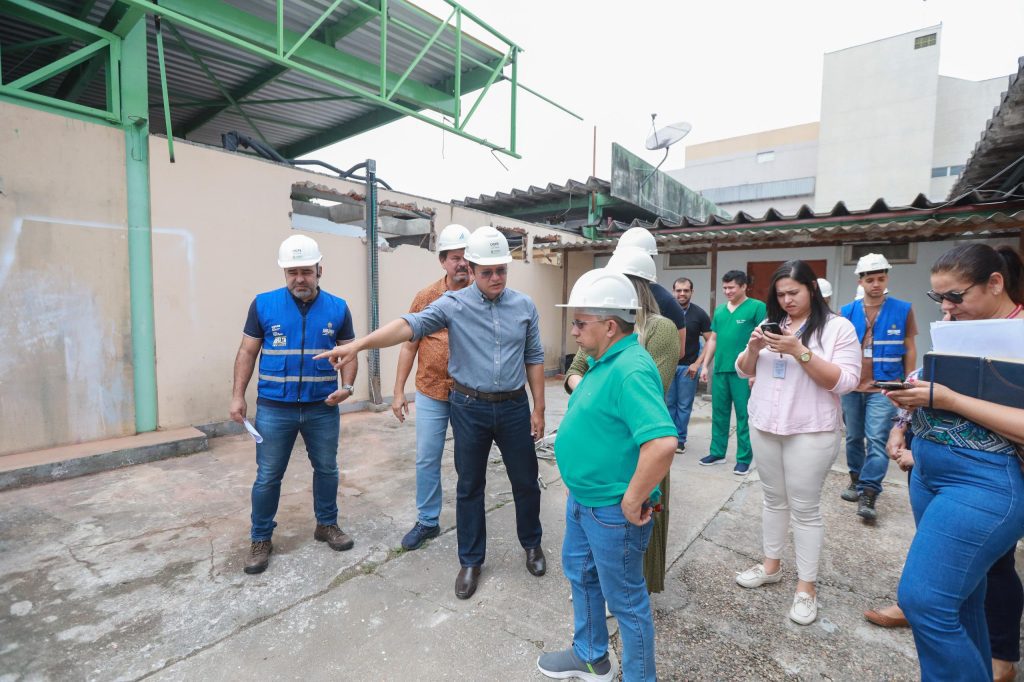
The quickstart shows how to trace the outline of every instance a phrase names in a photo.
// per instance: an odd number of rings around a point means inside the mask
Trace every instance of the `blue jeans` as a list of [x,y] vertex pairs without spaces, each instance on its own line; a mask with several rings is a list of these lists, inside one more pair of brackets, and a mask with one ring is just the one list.
[[450,413],[450,402],[433,399],[417,391],[415,399],[416,413],[415,423],[416,435],[416,502],[419,524],[432,527],[439,525],[439,515],[442,507],[441,464]]
[[691,379],[687,373],[688,365],[680,365],[676,368],[674,378],[668,390],[666,400],[669,412],[677,431],[677,437],[679,445],[684,446],[687,440],[688,426],[699,381],[699,375]]
[[608,652],[608,633],[605,615],[605,603],[618,622],[623,648],[622,671],[625,682],[656,680],[654,623],[643,573],[643,557],[651,537],[652,523],[637,527],[626,520],[619,504],[603,507],[583,507],[570,493],[566,507],[566,527],[562,550],[563,571],[572,588],[574,619],[573,650],[582,661],[594,663]]
[[298,434],[302,434],[309,459],[313,467],[313,505],[317,523],[321,525],[337,524],[337,497],[339,478],[337,459],[340,424],[338,407],[320,403],[299,407],[258,406],[254,425],[264,439],[256,448],[257,474],[252,490],[251,539],[255,541],[270,540],[276,523],[275,518],[279,505],[281,482],[285,472]]
[[529,401],[527,397],[493,403],[472,398],[456,391],[450,393],[451,419],[454,437],[454,461],[458,477],[457,488],[456,515],[459,560],[462,566],[482,566],[486,552],[486,524],[484,495],[489,454],[492,444],[498,445],[511,484],[516,514],[518,539],[525,549],[540,547],[542,532],[540,517],[540,490],[538,482],[538,464],[531,430]]
[[896,413],[896,407],[881,393],[855,392],[841,396],[841,402],[846,428],[846,457],[849,471],[859,475],[858,491],[872,490],[878,493],[882,491],[882,482],[887,472],[890,459],[886,451],[886,444],[892,425],[891,419]]
[[898,592],[898,601],[912,627],[920,663],[922,680],[992,680],[991,652],[984,605],[987,585],[986,574],[992,565],[1011,548],[1024,533],[1024,480],[1016,457],[942,445],[917,436],[912,445],[915,462],[909,492],[917,529],[906,561]]

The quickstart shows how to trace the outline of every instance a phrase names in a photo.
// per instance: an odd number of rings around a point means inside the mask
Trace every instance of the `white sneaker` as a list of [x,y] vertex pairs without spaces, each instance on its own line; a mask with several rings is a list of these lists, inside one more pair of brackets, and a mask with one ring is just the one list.
[[779,582],[782,576],[781,567],[775,574],[766,574],[763,564],[758,564],[753,567],[736,575],[736,582],[741,586],[747,588],[756,588],[766,584]]
[[810,625],[816,620],[817,614],[817,607],[816,596],[812,596],[808,593],[800,591],[796,593],[791,609],[789,613],[789,618],[796,623],[802,625]]

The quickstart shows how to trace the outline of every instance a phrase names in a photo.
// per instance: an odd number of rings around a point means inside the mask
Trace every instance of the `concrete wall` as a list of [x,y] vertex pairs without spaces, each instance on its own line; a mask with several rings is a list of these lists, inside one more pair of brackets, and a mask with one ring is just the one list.
[[[938,92],[933,151],[932,167],[949,167],[965,164],[979,139],[987,122],[1008,86],[1008,77],[1001,77],[977,82],[941,76],[938,82]],[[931,179],[928,195],[934,201],[941,201],[948,196],[949,191],[958,179],[958,174]]]
[[[826,54],[824,60],[816,203],[816,210],[829,210],[840,199],[851,209],[868,208],[878,197],[884,197],[893,205],[909,204],[917,194],[929,190],[935,130],[941,27],[935,26]],[[937,44],[919,49],[914,48],[915,37],[937,33]]]
[[[277,247],[292,232],[289,216],[292,183],[311,181],[344,194],[350,191],[362,194],[364,186],[211,148],[176,142],[176,164],[169,164],[164,139],[151,140],[154,248],[159,408],[161,428],[226,420],[232,381],[232,367],[249,304],[257,293],[283,286],[283,274],[276,264]],[[366,247],[363,238],[313,232],[324,254],[322,288],[349,301],[357,337],[368,333]],[[401,246],[392,252],[380,251],[380,320],[386,322],[406,312],[416,291],[443,275],[435,253],[415,246]],[[517,260],[510,267],[509,286],[531,295],[540,310],[547,369],[557,369],[561,338],[561,314],[554,306],[562,297],[562,268]],[[453,221],[474,228],[484,225],[525,229],[530,235],[558,234],[533,225],[411,195],[382,191],[379,199],[436,211],[436,230]],[[398,352],[395,348],[381,351],[382,393],[392,395]],[[361,359],[354,400],[365,400],[369,397],[365,354]],[[249,406],[255,405],[255,380],[249,390]]]
[[0,102],[0,320],[0,344],[4,348],[0,364],[0,455],[51,446],[134,433],[127,256],[124,135],[122,131]]

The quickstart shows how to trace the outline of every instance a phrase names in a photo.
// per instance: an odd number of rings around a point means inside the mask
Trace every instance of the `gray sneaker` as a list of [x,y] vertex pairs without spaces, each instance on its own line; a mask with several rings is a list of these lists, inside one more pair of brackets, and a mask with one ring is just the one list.
[[613,654],[610,650],[602,659],[593,663],[588,663],[581,660],[570,646],[567,650],[542,654],[538,659],[537,666],[541,673],[550,678],[561,679],[578,678],[587,682],[609,682],[617,675],[617,666]]

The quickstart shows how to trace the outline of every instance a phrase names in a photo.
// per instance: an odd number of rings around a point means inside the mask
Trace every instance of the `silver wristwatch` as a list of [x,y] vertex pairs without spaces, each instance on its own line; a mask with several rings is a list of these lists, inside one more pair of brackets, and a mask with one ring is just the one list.
[[347,390],[350,394],[354,392],[354,386],[352,385],[346,385],[344,384],[339,387],[343,390]]

